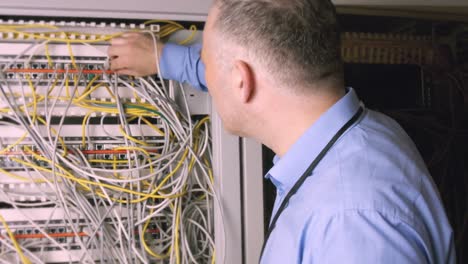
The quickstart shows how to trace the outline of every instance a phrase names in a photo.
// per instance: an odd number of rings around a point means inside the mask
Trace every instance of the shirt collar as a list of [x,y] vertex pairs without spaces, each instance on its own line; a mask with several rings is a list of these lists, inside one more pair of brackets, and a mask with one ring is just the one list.
[[360,102],[353,88],[348,88],[346,94],[337,102],[323,114],[319,118],[291,147],[283,157],[275,156],[273,160],[274,165],[268,172],[265,177],[271,180],[276,187],[279,193],[284,193],[289,191],[295,183],[302,175],[311,163],[339,130],[350,120],[360,107]]

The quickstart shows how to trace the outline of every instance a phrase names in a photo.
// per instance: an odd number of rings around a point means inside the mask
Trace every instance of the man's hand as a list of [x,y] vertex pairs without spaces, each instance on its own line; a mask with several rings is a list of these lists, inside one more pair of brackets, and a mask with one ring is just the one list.
[[[158,60],[156,62],[155,45],[152,37],[147,34],[141,33],[124,33],[121,37],[115,38],[111,40],[111,45],[108,50],[108,54],[111,59],[110,62],[110,69],[119,74],[130,75],[138,77],[152,75],[157,73],[157,68]],[[163,47],[163,43],[157,40],[158,54],[158,58],[160,57]]]

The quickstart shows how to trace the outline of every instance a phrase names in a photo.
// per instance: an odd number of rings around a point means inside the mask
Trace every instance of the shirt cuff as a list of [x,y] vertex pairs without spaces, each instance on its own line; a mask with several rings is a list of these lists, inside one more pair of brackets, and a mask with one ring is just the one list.
[[160,69],[162,78],[178,81],[183,83],[187,83],[200,90],[207,91],[205,76],[205,67],[201,59],[200,53],[201,51],[201,45],[197,44],[192,46],[183,46],[169,43],[164,46],[160,60]]

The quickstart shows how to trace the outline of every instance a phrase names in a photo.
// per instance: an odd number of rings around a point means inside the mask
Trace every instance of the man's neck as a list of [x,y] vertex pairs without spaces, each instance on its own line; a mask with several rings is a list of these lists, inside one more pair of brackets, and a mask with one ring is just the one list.
[[261,133],[257,137],[257,139],[275,152],[278,156],[282,157],[301,136],[330,108],[345,95],[344,90],[343,93],[326,96],[310,96],[302,98],[294,96],[277,101],[273,111],[265,111],[265,124],[257,130]]

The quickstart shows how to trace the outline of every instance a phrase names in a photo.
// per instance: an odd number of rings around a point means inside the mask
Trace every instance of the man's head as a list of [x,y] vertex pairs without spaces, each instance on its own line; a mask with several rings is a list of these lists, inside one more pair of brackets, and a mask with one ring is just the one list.
[[244,129],[248,122],[248,118],[257,108],[249,109],[249,103],[260,93],[259,88],[262,84],[272,84],[277,93],[289,93],[303,96],[313,93],[333,93],[343,89],[343,65],[340,54],[340,36],[334,7],[329,0],[216,0],[210,12],[205,29],[203,52],[202,56],[207,68],[207,76],[208,87],[227,129],[241,135],[250,134]]

